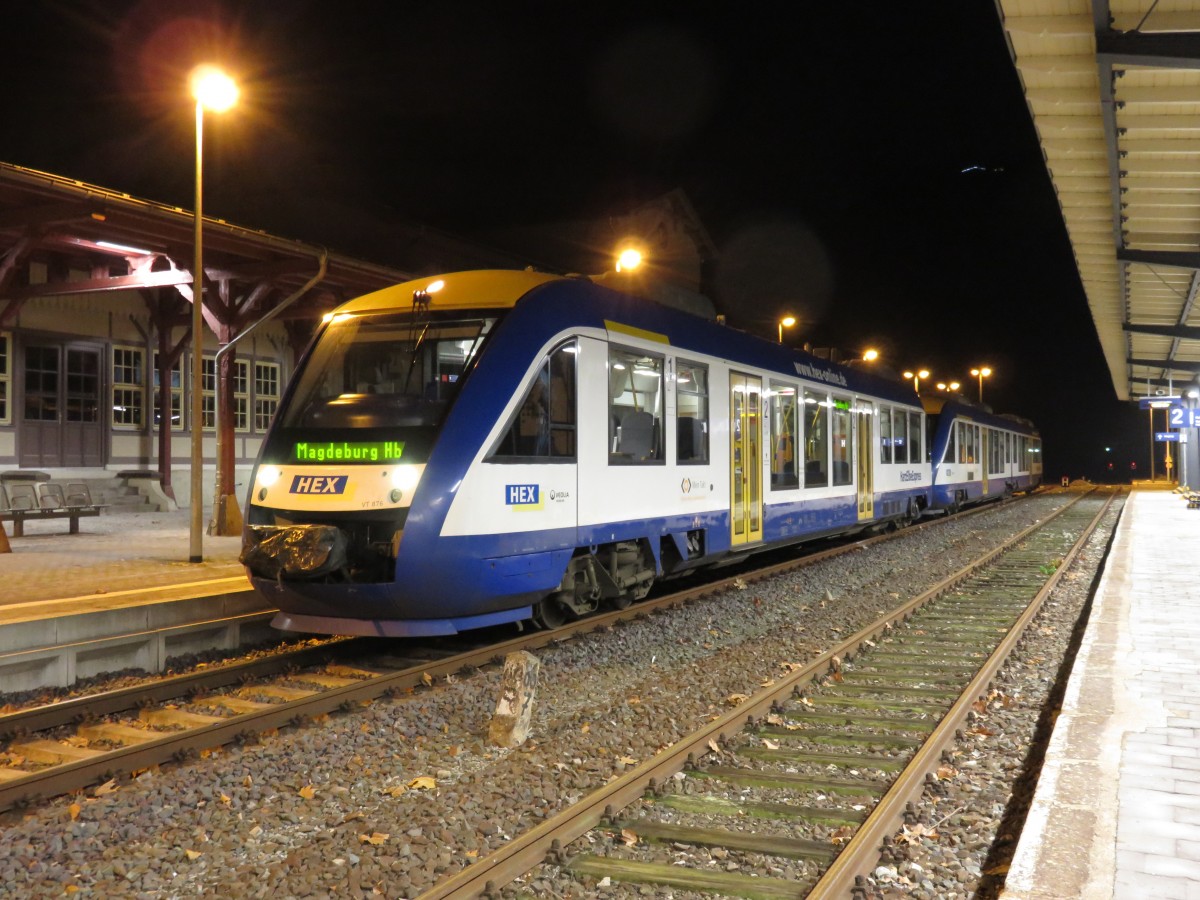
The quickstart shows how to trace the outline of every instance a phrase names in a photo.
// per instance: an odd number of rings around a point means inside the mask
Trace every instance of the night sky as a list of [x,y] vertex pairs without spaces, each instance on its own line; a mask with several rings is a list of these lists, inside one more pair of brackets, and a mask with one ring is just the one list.
[[193,205],[193,112],[185,75],[199,60],[225,63],[244,89],[240,106],[206,125],[205,213],[384,264],[397,265],[381,235],[397,222],[417,223],[487,242],[512,229],[616,214],[677,187],[685,191],[718,248],[714,299],[731,324],[769,337],[784,310],[800,315],[794,338],[854,353],[874,345],[897,370],[926,366],[936,379],[961,379],[975,393],[969,369],[984,362],[996,370],[983,392],[995,409],[1033,418],[1046,438],[1047,476],[1103,476],[1110,456],[1118,477],[1149,469],[1146,415],[1115,399],[1048,176],[992,3],[730,5],[510,3],[165,0],[3,3],[6,46],[0,65],[10,100],[0,138],[0,159],[190,209]]

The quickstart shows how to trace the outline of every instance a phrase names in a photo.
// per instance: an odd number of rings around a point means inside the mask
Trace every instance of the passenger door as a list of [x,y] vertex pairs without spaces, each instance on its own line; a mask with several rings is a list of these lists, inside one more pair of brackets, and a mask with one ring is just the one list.
[[731,491],[731,545],[736,546],[762,540],[762,481],[761,434],[762,429],[761,400],[762,381],[759,377],[730,372],[730,423],[731,445],[730,463]]
[[[877,454],[874,445],[874,435],[873,422],[874,408],[871,402],[859,399],[856,404],[857,433],[856,476],[858,521],[873,519],[874,515],[873,505],[874,465]],[[886,409],[884,415],[891,415]]]

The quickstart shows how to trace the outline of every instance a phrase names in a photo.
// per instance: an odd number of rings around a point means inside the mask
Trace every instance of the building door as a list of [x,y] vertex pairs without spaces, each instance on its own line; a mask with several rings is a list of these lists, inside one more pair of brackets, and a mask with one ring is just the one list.
[[761,378],[730,372],[731,496],[731,544],[735,546],[762,540],[762,479],[763,461],[761,455]]
[[23,368],[23,398],[18,457],[20,467],[91,467],[104,465],[104,423],[101,416],[102,352],[98,346],[82,344],[43,344],[25,345]]
[[[873,481],[874,461],[876,454],[873,441],[873,403],[859,399],[856,404],[857,414],[857,451],[856,456],[857,496],[858,521],[868,520],[874,518],[873,503]],[[880,414],[890,415],[886,409]]]

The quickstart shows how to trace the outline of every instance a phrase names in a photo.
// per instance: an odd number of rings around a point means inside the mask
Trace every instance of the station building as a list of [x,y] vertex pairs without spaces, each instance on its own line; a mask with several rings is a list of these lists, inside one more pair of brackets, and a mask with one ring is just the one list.
[[[460,269],[524,267],[533,261],[550,272],[598,272],[607,267],[618,241],[635,238],[648,247],[656,269],[645,290],[695,296],[714,252],[687,199],[677,191],[604,221],[573,222],[508,236],[508,243],[538,248],[538,255],[473,242],[418,226],[395,226],[393,264],[376,264],[217,219],[205,218],[202,379],[192,384],[193,212],[55,175],[0,163],[0,478],[36,477],[87,479],[101,494],[138,476],[139,490],[159,503],[189,505],[192,429],[203,431],[205,502],[213,494],[218,470],[227,493],[238,497],[292,370],[324,313],[353,297],[424,274]],[[191,421],[192,394],[201,391],[201,421]]]

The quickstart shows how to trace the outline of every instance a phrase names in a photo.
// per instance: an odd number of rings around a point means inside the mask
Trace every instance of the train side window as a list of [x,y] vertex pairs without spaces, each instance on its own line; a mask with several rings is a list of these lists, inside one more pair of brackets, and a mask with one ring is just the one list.
[[880,414],[880,435],[881,463],[887,464],[892,463],[893,458],[892,417],[890,407],[881,407]]
[[609,408],[609,464],[662,464],[663,458],[662,413],[664,401],[663,392],[663,358],[638,351],[610,347],[608,370]]
[[771,435],[771,472],[770,485],[772,489],[794,489],[800,486],[799,475],[796,464],[796,455],[798,440],[798,423],[796,411],[797,387],[771,381],[770,386],[770,404],[769,408]]
[[904,411],[896,409],[892,411],[893,456],[894,462],[902,465],[908,461],[908,447],[906,435],[906,415]]
[[677,433],[676,458],[679,463],[700,464],[707,463],[709,458],[709,412],[708,367],[684,361],[677,361],[676,394],[676,425]]
[[922,453],[922,437],[921,414],[909,411],[908,417],[909,463],[919,464],[923,458]]
[[832,484],[837,485],[849,485],[853,483],[851,426],[852,419],[851,412],[852,405],[849,398],[834,396],[832,400]]
[[495,460],[543,461],[569,462],[576,458],[576,343],[572,340],[554,349],[540,367],[524,397],[515,418],[490,457]]
[[958,427],[955,422],[948,430],[948,435],[946,447],[943,456],[943,462],[952,464],[957,462],[957,446],[956,439]]
[[829,443],[828,424],[830,403],[827,395],[807,390],[804,393],[804,436],[805,456],[804,487],[808,488],[829,486]]

